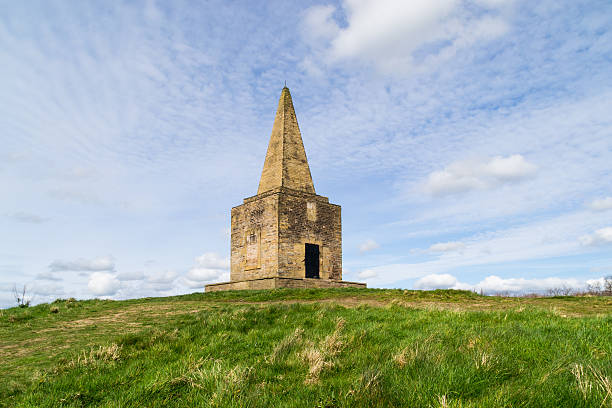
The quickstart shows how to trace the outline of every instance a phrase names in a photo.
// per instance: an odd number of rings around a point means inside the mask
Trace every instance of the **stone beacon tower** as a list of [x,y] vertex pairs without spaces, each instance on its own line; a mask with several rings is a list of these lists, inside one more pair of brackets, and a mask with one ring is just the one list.
[[342,281],[341,210],[340,205],[330,204],[328,198],[316,194],[289,89],[285,86],[281,93],[257,194],[244,200],[243,204],[233,208],[231,212],[231,281],[206,285],[206,291],[287,288],[366,287],[365,283]]

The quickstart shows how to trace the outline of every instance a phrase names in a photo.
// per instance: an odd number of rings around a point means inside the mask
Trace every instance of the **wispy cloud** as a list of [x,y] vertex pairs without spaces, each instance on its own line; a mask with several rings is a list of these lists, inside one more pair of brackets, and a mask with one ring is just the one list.
[[443,243],[437,243],[430,246],[428,250],[431,252],[448,252],[457,251],[461,250],[465,248],[465,244],[461,242],[445,242]]
[[115,268],[114,259],[110,256],[97,257],[99,258],[90,259],[80,258],[72,261],[60,260],[55,260],[48,265],[51,272],[66,271],[113,271]]
[[580,238],[580,242],[584,245],[589,246],[593,246],[607,244],[612,243],[612,227],[608,227],[599,229],[591,234],[585,235]]
[[50,297],[55,298],[64,295],[64,290],[62,285],[56,283],[44,282],[35,282],[35,283],[26,288],[26,294],[33,296],[32,300],[35,301],[37,297]]
[[120,281],[139,281],[144,280],[146,276],[145,275],[143,271],[129,271],[125,272],[121,272],[117,274],[117,279]]
[[40,224],[50,220],[47,218],[21,211],[13,213],[7,214],[7,217],[19,222],[25,223]]
[[376,271],[369,269],[368,269],[358,273],[358,277],[361,279],[369,279],[377,277],[378,273]]
[[604,197],[606,198],[597,199],[593,200],[589,205],[589,209],[590,208],[595,211],[604,211],[612,209],[612,197]]
[[433,195],[442,195],[463,192],[478,189],[488,189],[498,187],[504,184],[518,181],[534,176],[538,167],[526,161],[522,155],[514,155],[507,157],[497,156],[485,161],[479,161],[475,160],[456,162],[451,164],[443,170],[434,172],[429,175],[424,188]]
[[359,251],[362,253],[368,252],[376,249],[380,248],[380,244],[375,241],[372,239],[368,239],[359,245]]
[[170,270],[164,270],[166,271],[156,273],[148,276],[147,281],[154,284],[171,284],[178,277],[178,273],[174,271]]
[[36,279],[39,280],[55,281],[59,281],[63,279],[59,277],[56,274],[51,271],[42,271],[36,275]]

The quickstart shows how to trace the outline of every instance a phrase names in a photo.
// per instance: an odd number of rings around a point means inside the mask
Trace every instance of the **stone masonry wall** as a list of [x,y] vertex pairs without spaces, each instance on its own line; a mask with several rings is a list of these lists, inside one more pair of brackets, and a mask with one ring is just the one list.
[[312,279],[282,278],[266,278],[264,279],[258,279],[233,282],[225,282],[206,285],[206,292],[229,290],[254,290],[284,288],[329,288],[348,287],[365,288],[367,284],[363,283],[330,280]]
[[305,244],[309,243],[319,245],[320,256],[319,275],[322,280],[332,279],[337,280],[342,280],[341,216],[340,206],[328,203],[327,198],[295,191],[279,195],[279,277],[305,278]]
[[[231,270],[230,277],[231,281],[278,276],[278,195],[268,194],[246,202],[242,205],[232,208],[231,215]],[[255,236],[255,242],[249,242],[249,238]]]
[[329,203],[327,198],[282,187],[244,200],[244,205],[232,208],[231,247],[231,281],[272,277],[305,278],[305,243],[319,244],[320,256],[319,276],[321,280],[342,280],[341,217],[340,206]]

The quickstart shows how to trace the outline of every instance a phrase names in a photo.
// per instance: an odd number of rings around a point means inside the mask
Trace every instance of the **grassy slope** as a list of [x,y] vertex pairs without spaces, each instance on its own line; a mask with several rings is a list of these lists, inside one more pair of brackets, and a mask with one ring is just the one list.
[[214,293],[123,301],[59,301],[54,304],[0,311],[0,406],[257,406],[342,407],[367,406],[612,406],[612,298],[574,297],[529,299],[481,297],[469,292],[451,291],[424,292],[389,290],[338,289],[334,290],[288,290]]

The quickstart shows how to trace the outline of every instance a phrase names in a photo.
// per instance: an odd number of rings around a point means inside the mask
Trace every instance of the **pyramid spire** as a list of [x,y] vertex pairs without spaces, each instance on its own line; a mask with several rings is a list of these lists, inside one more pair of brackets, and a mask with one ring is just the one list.
[[289,89],[285,86],[282,90],[275,118],[261,177],[258,190],[258,195],[275,188],[284,187],[309,193],[316,194],[309,167]]

